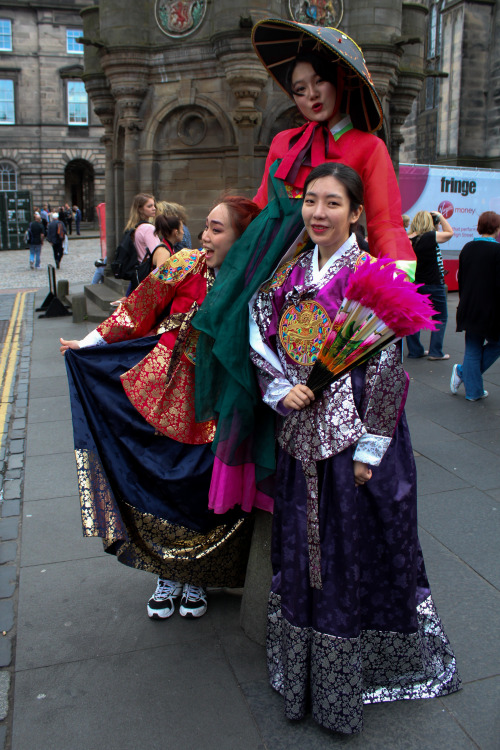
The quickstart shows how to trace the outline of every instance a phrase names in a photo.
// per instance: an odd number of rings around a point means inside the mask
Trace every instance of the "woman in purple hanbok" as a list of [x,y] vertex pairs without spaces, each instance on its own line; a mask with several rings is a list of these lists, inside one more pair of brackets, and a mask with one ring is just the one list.
[[364,188],[357,173],[346,165],[329,163],[313,169],[305,184],[303,214],[305,226],[316,247],[281,266],[259,293],[253,308],[250,341],[264,400],[280,414],[276,487],[272,548],[273,577],[268,616],[268,663],[271,685],[284,696],[286,717],[299,720],[310,709],[315,720],[329,729],[349,734],[363,730],[363,703],[442,696],[460,688],[454,655],[441,625],[432,600],[417,533],[416,472],[404,408],[409,380],[401,365],[400,344],[394,344],[327,387],[318,397],[305,385],[316,353],[341,303],[348,280],[367,255],[360,251],[350,227],[361,215]]

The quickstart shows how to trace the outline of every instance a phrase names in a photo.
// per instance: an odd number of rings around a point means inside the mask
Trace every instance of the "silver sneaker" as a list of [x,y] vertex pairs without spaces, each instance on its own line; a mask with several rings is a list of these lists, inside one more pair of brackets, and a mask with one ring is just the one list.
[[199,618],[205,614],[207,610],[207,605],[206,592],[204,588],[190,584],[184,584],[179,614],[183,617]]
[[147,607],[148,616],[152,619],[166,619],[173,615],[175,608],[175,599],[181,596],[183,589],[182,583],[173,581],[166,579],[158,578],[156,590],[148,602]]

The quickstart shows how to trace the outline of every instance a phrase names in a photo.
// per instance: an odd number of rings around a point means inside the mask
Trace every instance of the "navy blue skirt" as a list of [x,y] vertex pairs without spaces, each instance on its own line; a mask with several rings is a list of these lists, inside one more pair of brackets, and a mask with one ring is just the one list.
[[120,377],[147,356],[158,342],[159,335],[131,341],[67,351],[65,355],[69,383],[84,536],[102,536],[106,551],[115,554],[120,561],[130,566],[150,571],[167,578],[208,586],[241,586],[244,579],[249,537],[248,515],[238,511],[219,516],[208,509],[208,494],[213,464],[211,445],[182,444],[158,432],[138,413],[125,394]]

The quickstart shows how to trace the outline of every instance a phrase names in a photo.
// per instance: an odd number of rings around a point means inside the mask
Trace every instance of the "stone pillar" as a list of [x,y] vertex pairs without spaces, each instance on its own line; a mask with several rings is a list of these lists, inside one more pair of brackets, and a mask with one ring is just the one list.
[[271,538],[272,514],[258,509],[255,513],[255,522],[240,612],[240,624],[246,635],[253,640],[261,645],[266,645],[267,606],[272,576],[271,559]]
[[267,81],[268,76],[266,71],[256,58],[249,40],[243,37],[214,37],[214,46],[215,52],[223,67],[227,81],[238,104],[232,114],[233,122],[237,128],[238,152],[238,179],[237,190],[244,192],[253,191],[255,183],[254,174],[254,147],[256,140],[256,130],[261,124],[262,116],[255,106],[256,101]]
[[115,126],[122,127],[124,132],[123,155],[124,183],[123,200],[126,212],[128,212],[134,195],[142,190],[150,189],[149,185],[141,186],[139,172],[139,162],[140,134],[143,128],[143,120],[140,111],[148,86],[148,56],[146,50],[129,48],[127,50],[121,48],[106,51],[102,56],[102,68],[109,82],[111,92],[115,100],[118,117]]
[[390,152],[397,172],[399,163],[399,151],[404,139],[401,130],[420,90],[425,76],[424,68],[425,62],[424,55],[426,30],[427,8],[419,3],[409,2],[403,3],[402,30],[401,38],[394,43],[403,51],[397,75],[397,82],[392,93],[389,106],[390,116]]

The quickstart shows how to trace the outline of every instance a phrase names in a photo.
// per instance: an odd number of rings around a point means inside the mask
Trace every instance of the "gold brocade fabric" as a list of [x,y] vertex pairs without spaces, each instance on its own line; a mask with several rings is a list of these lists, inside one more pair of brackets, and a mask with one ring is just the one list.
[[99,458],[97,454],[83,449],[76,449],[75,453],[77,469],[77,476],[80,498],[83,534],[88,537],[97,536],[103,538],[109,544],[116,540],[127,536],[126,528],[117,509]]
[[226,524],[222,523],[206,533],[194,531],[148,514],[140,512],[124,503],[123,514],[129,534],[129,540],[113,550],[120,562],[151,572],[162,577],[197,585],[217,587],[221,586],[238,587],[243,586],[251,536],[252,522],[251,518],[239,518]]
[[131,567],[144,570],[166,578],[192,583],[196,585],[238,587],[243,586],[251,536],[252,521],[250,517],[240,518],[233,514],[225,524],[225,516],[220,516],[221,524],[206,532],[193,531],[183,526],[138,510],[127,503],[117,501],[113,496],[97,455],[85,450],[76,450],[77,472],[82,513],[83,535],[101,537],[106,551],[116,555],[119,561]]
[[185,360],[181,360],[167,383],[167,378],[172,352],[168,347],[159,342],[151,352],[133,368],[121,376],[123,387],[130,401],[141,415],[161,433],[179,442],[190,444],[205,444],[213,441],[216,426],[213,420],[197,423],[194,418],[194,364]]

